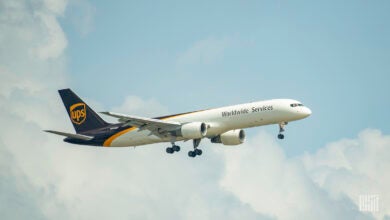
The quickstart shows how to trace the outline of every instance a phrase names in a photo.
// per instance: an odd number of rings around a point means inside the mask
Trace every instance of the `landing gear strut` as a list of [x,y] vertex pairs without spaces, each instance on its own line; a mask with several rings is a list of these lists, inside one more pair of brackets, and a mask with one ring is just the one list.
[[169,154],[173,154],[175,152],[179,152],[180,150],[180,146],[174,144],[176,143],[172,142],[172,147],[168,147],[166,148],[166,152]]
[[201,139],[193,139],[194,150],[193,151],[189,151],[188,154],[189,157],[193,157],[202,155],[202,150],[197,148],[199,145],[201,141]]
[[277,137],[279,138],[277,139],[284,139],[284,135],[283,132],[285,131],[284,127],[289,123],[287,122],[282,122],[280,123],[279,124],[279,133]]

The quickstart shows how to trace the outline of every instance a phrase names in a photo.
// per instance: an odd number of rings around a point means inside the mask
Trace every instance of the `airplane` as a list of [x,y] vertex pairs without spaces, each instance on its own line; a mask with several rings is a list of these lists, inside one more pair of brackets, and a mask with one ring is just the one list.
[[180,147],[175,142],[193,140],[193,149],[188,152],[188,157],[194,157],[202,155],[202,150],[198,148],[201,140],[206,138],[210,139],[211,143],[217,143],[225,145],[238,145],[243,143],[245,139],[245,133],[243,129],[248,128],[266,125],[275,124],[279,124],[279,132],[277,136],[280,139],[284,139],[284,135],[285,127],[289,122],[303,119],[311,115],[311,110],[300,102],[292,99],[275,99],[248,103],[230,106],[157,117],[151,118],[122,114],[108,111],[101,113],[118,119],[119,123],[109,123],[105,121],[95,112],[70,89],[63,89],[58,91],[76,132],[75,134],[50,130],[44,130],[47,132],[67,137],[63,141],[73,144],[94,146],[113,147],[133,147],[150,144],[164,142],[170,142],[172,145],[166,148],[166,153],[171,154],[180,151]]

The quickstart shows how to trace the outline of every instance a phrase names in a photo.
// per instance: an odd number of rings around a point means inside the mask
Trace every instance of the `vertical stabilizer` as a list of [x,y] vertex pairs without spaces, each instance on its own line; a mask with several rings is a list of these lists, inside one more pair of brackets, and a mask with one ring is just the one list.
[[110,125],[106,122],[96,113],[70,89],[63,89],[58,91],[59,93],[73,125],[75,129],[76,133],[82,133],[91,130],[106,127],[104,126]]

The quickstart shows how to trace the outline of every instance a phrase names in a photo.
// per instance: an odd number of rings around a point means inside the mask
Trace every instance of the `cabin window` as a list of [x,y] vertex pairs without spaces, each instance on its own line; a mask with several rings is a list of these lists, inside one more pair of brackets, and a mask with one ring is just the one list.
[[299,103],[294,103],[290,104],[291,107],[304,106],[303,104]]

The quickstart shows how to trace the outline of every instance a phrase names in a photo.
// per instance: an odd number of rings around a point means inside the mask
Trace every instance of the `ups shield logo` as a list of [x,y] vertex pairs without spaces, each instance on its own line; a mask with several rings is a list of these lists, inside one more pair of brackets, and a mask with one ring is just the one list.
[[86,107],[85,103],[77,103],[70,106],[70,117],[73,123],[76,124],[80,125],[81,124],[86,120]]

